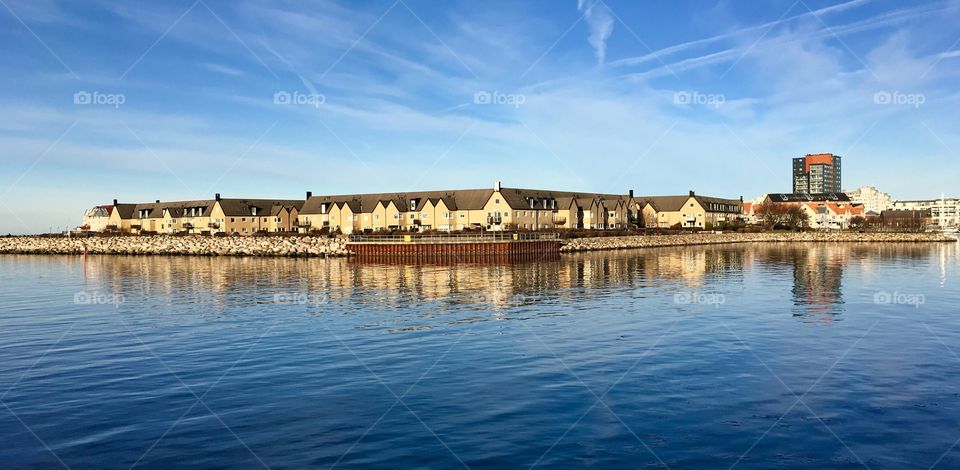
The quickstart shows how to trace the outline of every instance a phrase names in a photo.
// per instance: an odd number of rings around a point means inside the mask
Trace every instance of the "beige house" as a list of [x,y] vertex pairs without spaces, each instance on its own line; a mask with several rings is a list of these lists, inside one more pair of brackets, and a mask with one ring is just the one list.
[[739,217],[742,212],[742,200],[729,199],[701,196],[691,191],[685,196],[656,196],[636,197],[633,203],[635,210],[639,210],[639,216],[640,225],[647,227],[669,228],[677,226],[684,228],[708,228],[716,226],[721,223]]
[[455,190],[313,196],[309,191],[305,200],[227,199],[219,196],[206,200],[121,204],[94,207],[84,215],[85,230],[103,231],[110,227],[132,233],[253,235],[257,233],[312,232],[370,233],[397,230],[420,232],[474,230],[478,231],[580,229],[620,229],[638,224],[641,213],[653,211],[667,223],[677,217],[659,214],[660,198],[634,198],[632,191],[625,195],[511,188],[502,187],[498,181],[492,188]]
[[81,226],[77,228],[79,231],[100,232],[129,232],[132,218],[136,204],[121,204],[115,199],[112,204],[108,205],[96,206],[86,211]]
[[[510,188],[501,187],[499,183],[488,189],[477,189],[399,193],[381,193],[308,197],[299,214],[299,224],[301,232],[322,231],[339,231],[347,234],[399,230],[413,231],[508,230],[549,230],[559,228],[623,228],[630,223],[628,196]],[[585,214],[597,214],[598,220],[585,219]]]

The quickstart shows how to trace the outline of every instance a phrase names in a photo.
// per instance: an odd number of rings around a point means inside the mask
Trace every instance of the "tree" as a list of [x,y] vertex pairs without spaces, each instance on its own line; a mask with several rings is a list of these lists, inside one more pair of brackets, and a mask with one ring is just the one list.
[[861,216],[855,216],[850,219],[849,224],[850,228],[858,229],[866,227],[866,219]]
[[762,224],[764,228],[768,230],[775,229],[782,229],[799,230],[805,228],[809,225],[809,218],[807,214],[799,205],[781,204],[764,204],[757,208],[755,212],[758,217],[762,219]]

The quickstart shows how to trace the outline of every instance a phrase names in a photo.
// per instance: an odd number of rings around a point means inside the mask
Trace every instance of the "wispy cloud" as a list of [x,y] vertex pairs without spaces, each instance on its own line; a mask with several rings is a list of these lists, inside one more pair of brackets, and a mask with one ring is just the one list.
[[778,25],[787,24],[796,20],[842,12],[867,3],[871,0],[852,0],[839,4],[785,17],[777,21],[772,21],[743,28],[706,38],[686,42],[667,47],[642,56],[620,59],[610,63],[615,66],[630,66],[659,60],[666,56],[677,54],[705,46],[724,41],[747,37],[752,34],[765,31]]
[[578,10],[582,11],[590,31],[590,35],[588,41],[594,49],[597,61],[600,65],[605,61],[606,53],[606,41],[611,36],[614,25],[614,20],[606,4],[599,0],[578,0]]

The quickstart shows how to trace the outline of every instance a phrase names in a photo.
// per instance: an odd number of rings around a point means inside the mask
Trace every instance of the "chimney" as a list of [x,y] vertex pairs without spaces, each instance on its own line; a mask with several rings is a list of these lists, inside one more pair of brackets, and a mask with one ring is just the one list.
[[689,196],[691,197],[695,196],[695,192],[692,190],[689,191]]
[[499,192],[501,191],[501,181],[497,180],[494,184],[494,191]]
[[310,199],[312,197],[312,193],[311,191],[307,191],[306,194],[306,199]]
[[117,199],[113,199],[113,204],[114,206],[118,205],[118,201]]
[[219,201],[221,200],[221,196],[220,193],[216,193],[215,196],[215,201]]
[[628,195],[630,199],[633,199],[634,197],[634,191],[635,190],[631,189],[628,191]]
[[155,201],[155,203],[159,204],[160,202],[159,198],[158,200]]

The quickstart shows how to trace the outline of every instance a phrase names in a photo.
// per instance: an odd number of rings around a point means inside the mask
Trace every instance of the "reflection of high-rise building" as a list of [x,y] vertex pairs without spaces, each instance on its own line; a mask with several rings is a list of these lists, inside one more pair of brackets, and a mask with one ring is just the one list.
[[793,193],[799,194],[841,193],[841,157],[830,153],[821,154],[810,154],[793,159]]
[[848,251],[842,248],[834,247],[812,246],[794,252],[794,286],[793,290],[795,306],[803,308],[794,315],[805,316],[813,316],[825,321],[831,321],[831,314],[840,312],[836,306],[843,303],[842,294],[842,277]]

